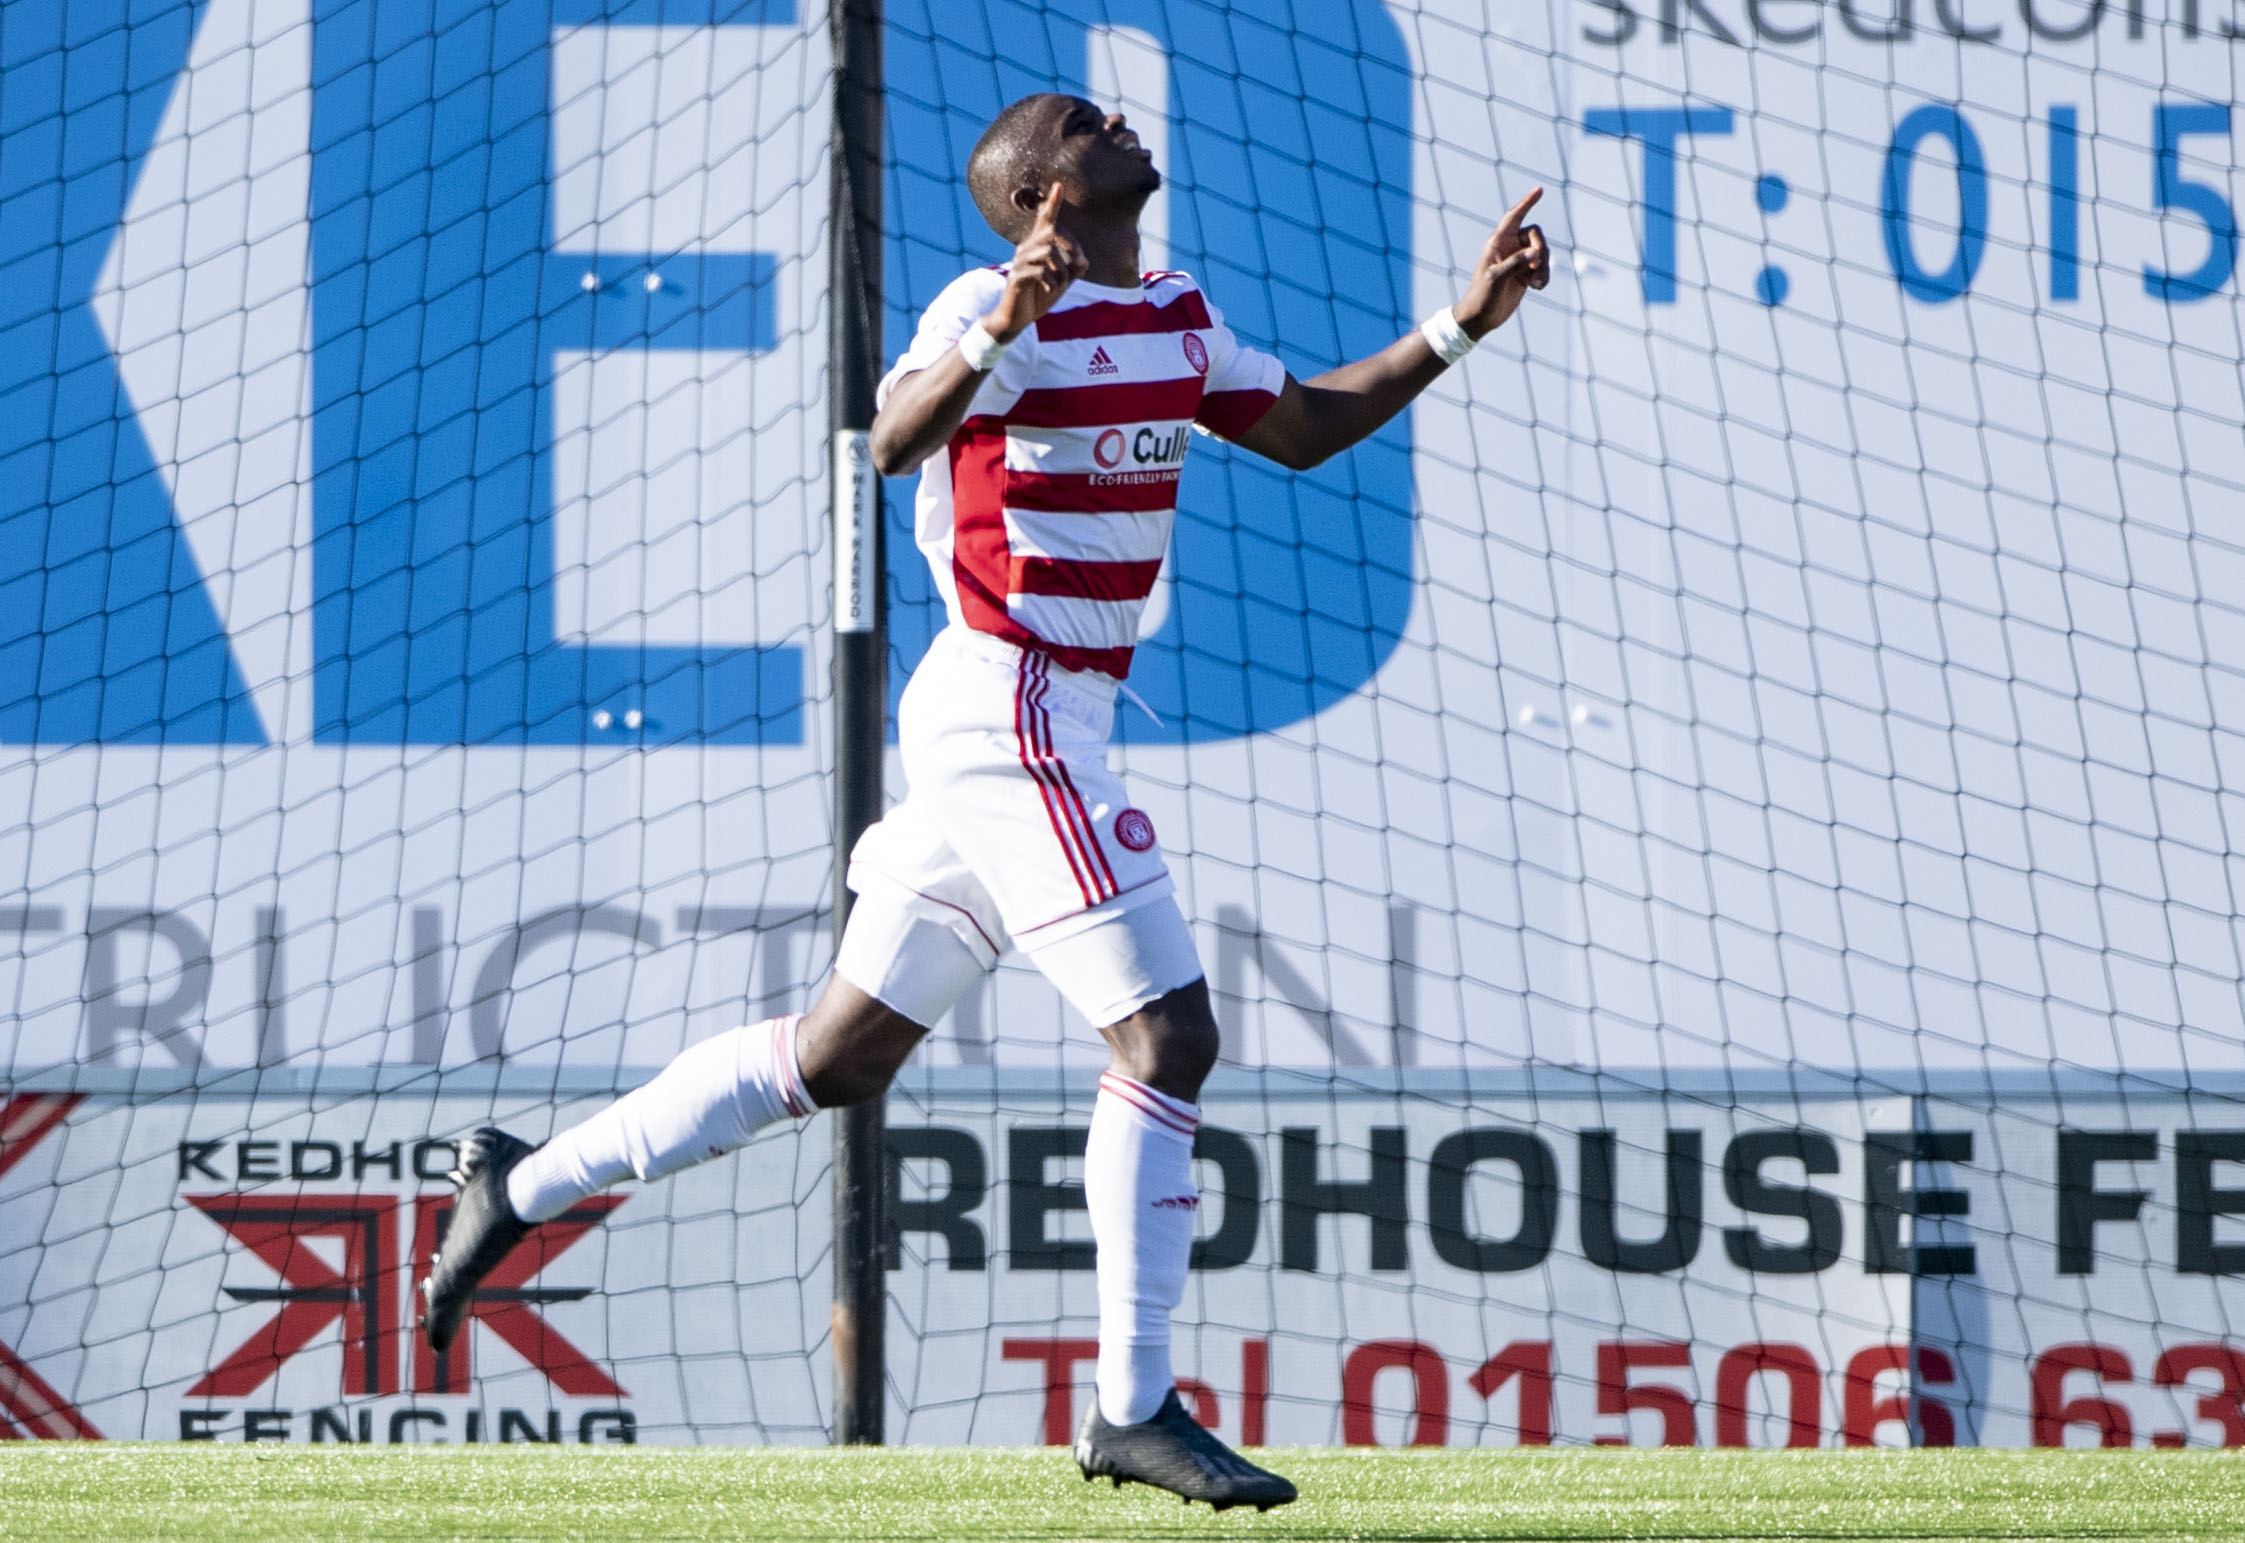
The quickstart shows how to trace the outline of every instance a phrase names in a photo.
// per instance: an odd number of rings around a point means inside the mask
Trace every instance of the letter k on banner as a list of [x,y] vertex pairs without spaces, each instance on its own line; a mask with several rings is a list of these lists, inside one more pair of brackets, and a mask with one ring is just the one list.
[[[470,1392],[472,1336],[463,1335],[443,1357],[432,1352],[412,1327],[412,1277],[440,1243],[454,1206],[450,1195],[331,1194],[267,1196],[227,1193],[186,1198],[281,1278],[274,1286],[225,1286],[225,1295],[238,1302],[275,1304],[278,1310],[187,1391],[190,1398],[239,1397],[258,1389],[327,1328],[339,1325],[344,1349],[341,1391],[345,1396],[399,1392],[403,1337],[411,1338],[413,1392],[460,1394]],[[624,1397],[623,1389],[544,1319],[538,1308],[591,1296],[594,1287],[533,1287],[527,1283],[601,1222],[625,1197],[605,1196],[587,1201],[539,1227],[476,1291],[469,1319],[494,1331],[564,1395]],[[412,1248],[400,1257],[400,1216],[410,1207]]]
[[[474,1290],[465,1331],[480,1321],[520,1354],[565,1395],[624,1397],[627,1392],[546,1321],[536,1308],[554,1303],[576,1301],[591,1294],[592,1288],[532,1288],[526,1283],[596,1226],[628,1196],[594,1196],[539,1226]],[[435,1353],[418,1333],[413,1338],[414,1392],[464,1393],[470,1390],[472,1334],[464,1331],[444,1354]],[[440,1245],[454,1207],[451,1196],[422,1196],[417,1202],[412,1260],[423,1267]]]

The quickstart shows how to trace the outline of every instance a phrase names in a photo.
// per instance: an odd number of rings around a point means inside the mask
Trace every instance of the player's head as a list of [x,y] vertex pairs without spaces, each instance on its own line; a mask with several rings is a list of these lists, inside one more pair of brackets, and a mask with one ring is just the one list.
[[993,229],[1008,242],[1021,240],[1053,181],[1063,183],[1065,202],[1084,208],[1135,215],[1161,183],[1161,175],[1120,112],[1108,112],[1079,97],[1042,92],[1014,102],[1000,112],[975,146],[968,163],[968,185],[976,204]]

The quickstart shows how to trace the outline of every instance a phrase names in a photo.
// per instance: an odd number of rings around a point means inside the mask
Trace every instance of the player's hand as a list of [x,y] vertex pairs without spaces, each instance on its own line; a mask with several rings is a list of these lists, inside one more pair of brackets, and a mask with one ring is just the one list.
[[1010,342],[1050,310],[1071,284],[1088,270],[1088,260],[1077,243],[1057,228],[1062,199],[1062,183],[1053,182],[1029,230],[1015,250],[1004,295],[983,321],[984,328],[1000,343]]
[[1459,325],[1468,335],[1478,339],[1507,321],[1530,289],[1541,290],[1550,282],[1551,255],[1540,227],[1523,223],[1542,195],[1541,187],[1534,189],[1507,212],[1483,248],[1472,280],[1453,310]]

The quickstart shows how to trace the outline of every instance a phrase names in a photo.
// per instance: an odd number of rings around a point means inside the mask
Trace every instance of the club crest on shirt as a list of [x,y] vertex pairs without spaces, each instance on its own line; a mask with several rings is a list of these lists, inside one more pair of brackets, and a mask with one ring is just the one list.
[[1182,336],[1182,348],[1187,361],[1198,374],[1206,375],[1209,368],[1209,356],[1205,345],[1197,333],[1187,331]]
[[1116,816],[1113,827],[1116,838],[1125,848],[1134,852],[1143,852],[1151,849],[1156,843],[1156,835],[1153,823],[1145,812],[1134,807],[1123,810]]
[[1100,435],[1093,447],[1094,459],[1103,467],[1112,469],[1121,462],[1125,447],[1125,437],[1120,429],[1110,428]]

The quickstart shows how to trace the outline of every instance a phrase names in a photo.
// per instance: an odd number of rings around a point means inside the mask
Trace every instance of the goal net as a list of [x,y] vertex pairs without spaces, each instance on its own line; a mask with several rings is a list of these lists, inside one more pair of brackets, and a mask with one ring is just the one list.
[[[1244,1443],[2225,1445],[2245,1441],[2245,1022],[2231,837],[2245,684],[2233,40],[2229,0],[888,0],[886,348],[951,277],[1005,255],[963,192],[965,153],[1004,101],[1057,88],[1123,108],[1168,177],[1146,216],[1146,265],[1194,272],[1237,332],[1306,376],[1379,348],[1457,293],[1497,215],[1535,185],[1560,271],[1514,322],[1364,445],[1300,475],[1200,441],[1115,752],[1177,875],[1226,1034],[1200,1137],[1201,1227],[1176,1360],[1193,1411]],[[726,1026],[808,1005],[832,954],[826,384],[829,18],[814,0],[58,0],[0,16],[0,1091],[0,1436],[343,1442],[823,1441],[829,1424],[830,1136],[823,1120],[568,1213],[489,1281],[451,1356],[412,1338],[410,1272],[446,1224],[452,1139],[489,1120],[539,1140]],[[1087,1395],[1096,1313],[1080,1162],[1102,1044],[1030,967],[1011,959],[937,1028],[890,1096],[888,1432],[912,1443],[1065,1440]],[[942,622],[899,483],[888,491],[892,691]]]

